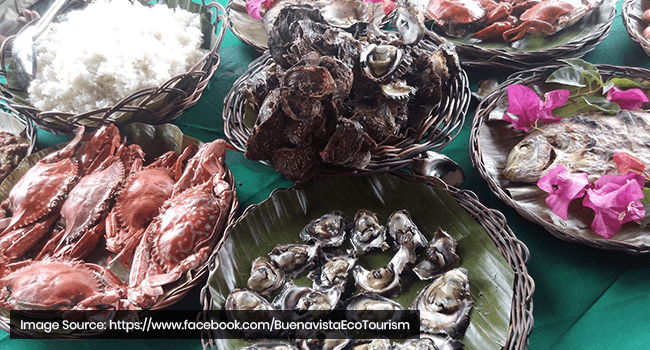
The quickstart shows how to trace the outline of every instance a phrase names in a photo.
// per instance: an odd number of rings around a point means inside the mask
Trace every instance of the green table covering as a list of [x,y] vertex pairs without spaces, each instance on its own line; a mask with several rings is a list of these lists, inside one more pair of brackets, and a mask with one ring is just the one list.
[[[512,230],[530,248],[529,273],[535,281],[534,308],[534,328],[529,340],[529,349],[536,350],[650,349],[650,256],[631,256],[623,253],[601,250],[559,240],[540,227],[524,219],[490,192],[486,183],[471,165],[468,142],[475,106],[472,106],[460,134],[442,152],[459,163],[468,175],[463,187],[476,193],[484,205],[504,213]],[[240,42],[232,33],[228,32],[220,50],[221,64],[199,102],[175,122],[183,131],[204,141],[224,138],[222,114],[223,100],[233,83],[246,69],[248,63],[259,56],[258,52]],[[198,340],[20,340],[10,339],[9,333],[0,332],[0,350],[23,349],[123,349],[201,349],[202,343]],[[278,175],[273,169],[246,159],[240,154],[228,151],[227,163],[236,178],[238,195],[242,208],[263,201],[273,189],[290,187],[292,183]],[[629,38],[622,21],[619,4],[617,14],[609,36],[584,58],[591,63],[650,67],[650,61],[639,45]],[[507,72],[494,69],[467,70],[474,91],[479,80],[492,76],[502,80]],[[199,299],[199,287],[170,308],[197,310],[202,308]],[[40,132],[40,145],[45,146],[61,142],[66,138]]]

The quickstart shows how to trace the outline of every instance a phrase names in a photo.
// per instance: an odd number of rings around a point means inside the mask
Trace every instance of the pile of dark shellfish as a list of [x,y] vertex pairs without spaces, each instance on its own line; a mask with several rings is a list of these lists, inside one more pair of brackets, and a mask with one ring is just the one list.
[[395,143],[416,132],[418,125],[439,103],[443,95],[443,86],[460,74],[460,64],[452,46],[443,45],[432,52],[410,39],[408,45],[399,32],[386,32],[371,24],[359,39],[344,30],[328,25],[318,10],[308,5],[292,5],[281,10],[269,35],[269,51],[273,62],[249,77],[239,90],[257,119],[246,145],[245,155],[248,159],[269,161],[283,176],[297,181],[308,178],[323,167],[343,167],[351,169],[365,169],[371,161],[373,151],[382,145]]
[[[241,321],[241,315],[250,316],[253,309],[257,314],[293,311],[299,316],[315,310],[345,310],[346,315],[364,315],[375,310],[394,311],[404,310],[403,305],[389,298],[399,296],[403,286],[419,280],[431,280],[407,308],[420,311],[420,335],[396,344],[385,338],[369,340],[352,339],[337,334],[337,339],[327,339],[329,345],[324,348],[322,336],[306,339],[294,334],[281,336],[292,341],[259,341],[245,349],[330,349],[408,349],[415,345],[419,349],[462,349],[461,340],[469,324],[469,314],[473,304],[466,269],[458,266],[460,259],[456,253],[457,242],[440,227],[429,242],[405,209],[391,213],[385,226],[380,223],[376,214],[366,209],[361,209],[355,215],[353,221],[344,218],[341,212],[333,211],[313,220],[303,228],[298,236],[307,243],[278,245],[265,257],[261,256],[253,261],[246,289],[234,289],[226,299],[225,308],[230,319]],[[386,266],[369,270],[358,264],[362,255],[390,250],[395,252]],[[270,337],[278,338],[278,335],[253,331],[242,335],[255,339]],[[311,287],[298,285],[291,279],[305,276],[313,282]]]
[[27,154],[30,144],[28,140],[5,131],[0,131],[0,182],[14,169]]

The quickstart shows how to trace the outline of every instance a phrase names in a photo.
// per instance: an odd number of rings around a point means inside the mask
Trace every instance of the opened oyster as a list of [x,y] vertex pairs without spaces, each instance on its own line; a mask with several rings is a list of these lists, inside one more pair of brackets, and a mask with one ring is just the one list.
[[252,262],[250,276],[247,283],[248,288],[259,293],[259,294],[264,296],[269,295],[275,290],[279,288],[284,284],[285,278],[284,272],[271,263],[271,261],[264,257],[259,257]]
[[368,270],[363,267],[358,265],[354,267],[353,274],[355,281],[355,286],[365,293],[375,293],[383,296],[392,297],[397,295],[402,290],[400,275],[401,271],[397,271],[393,263],[389,263],[386,267],[382,267],[371,270]]
[[312,241],[319,242],[324,247],[338,247],[343,243],[346,237],[346,231],[349,225],[349,223],[343,217],[341,211],[333,211],[311,221],[299,234],[300,238],[308,242]]
[[439,227],[437,230],[435,235],[426,248],[424,254],[424,259],[419,262],[413,269],[413,272],[422,280],[432,279],[436,275],[446,270],[457,263],[460,259],[456,252],[457,242],[446,232]]
[[340,292],[337,288],[332,288],[328,290],[317,290],[309,287],[297,286],[292,281],[287,283],[278,296],[273,301],[273,306],[280,310],[292,310],[297,312],[297,315],[301,315],[309,311],[326,311],[333,310],[337,304],[340,298]]
[[304,271],[314,266],[315,262],[321,256],[321,246],[318,244],[314,245],[296,244],[289,244],[285,245],[277,245],[269,254],[271,260],[281,269],[285,272],[293,276],[299,275]]
[[340,350],[347,349],[347,347],[352,341],[351,337],[343,332],[334,330],[329,331],[317,330],[305,335],[303,339],[298,339],[298,345],[301,350]]
[[389,217],[387,227],[389,235],[399,244],[409,243],[412,242],[416,248],[424,248],[427,244],[427,239],[412,220],[408,211],[404,210],[400,210],[395,212]]
[[333,287],[337,288],[342,292],[344,292],[348,277],[357,260],[355,257],[348,255],[331,255],[324,257],[326,262],[310,272],[307,276],[309,279],[313,281],[313,289],[328,289]]
[[443,333],[455,338],[462,336],[469,325],[469,314],[473,304],[469,289],[469,283],[467,275],[467,270],[463,268],[455,268],[438,277],[420,292],[416,299],[410,304],[409,309],[420,311],[421,325],[421,331],[429,333]]
[[[273,318],[279,318],[278,310],[267,300],[259,294],[253,291],[242,289],[234,289],[228,296],[225,303],[225,309],[228,317],[231,321],[246,322],[266,322]],[[247,337],[273,336],[276,335],[272,330],[266,329],[248,329],[242,332]]]
[[461,350],[464,348],[464,344],[460,340],[452,338],[448,335],[442,334],[421,333],[419,338],[426,338],[430,339],[435,343],[439,350]]
[[391,319],[398,319],[401,315],[400,311],[404,308],[398,303],[390,299],[374,293],[362,293],[348,299],[346,303],[346,318],[350,320],[357,321],[367,320],[374,321],[385,321]]
[[378,248],[384,251],[390,247],[386,241],[386,228],[380,224],[376,214],[366,209],[360,209],[355,215],[354,220],[350,234],[350,240],[355,254],[359,255],[365,253],[374,248]]
[[288,342],[282,341],[271,341],[265,340],[267,341],[260,341],[253,344],[249,346],[238,349],[240,350],[300,350],[296,346]]
[[394,344],[392,349],[395,350],[439,350],[435,343],[431,339],[427,338],[423,338],[419,339],[408,339],[404,341]]
[[389,339],[385,338],[376,338],[378,339],[373,339],[357,340],[353,342],[352,349],[355,350],[392,350],[392,345]]

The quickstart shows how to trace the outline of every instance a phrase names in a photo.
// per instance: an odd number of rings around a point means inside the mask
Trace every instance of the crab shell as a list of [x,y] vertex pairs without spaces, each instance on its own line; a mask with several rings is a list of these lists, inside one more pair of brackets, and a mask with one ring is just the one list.
[[50,310],[85,309],[121,309],[128,305],[124,299],[124,286],[117,276],[108,270],[98,265],[76,261],[64,261],[42,260],[43,261],[29,262],[25,266],[7,274],[0,279],[0,306],[7,309],[46,309]]

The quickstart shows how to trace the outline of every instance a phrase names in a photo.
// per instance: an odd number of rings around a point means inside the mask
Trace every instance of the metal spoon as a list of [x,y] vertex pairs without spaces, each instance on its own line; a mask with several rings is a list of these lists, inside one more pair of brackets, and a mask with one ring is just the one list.
[[65,4],[68,0],[56,0],[52,5],[34,25],[28,25],[24,27],[19,31],[14,39],[12,47],[12,55],[18,88],[25,89],[35,76],[37,67],[37,60],[36,47],[34,42],[46,29],[54,17]]

